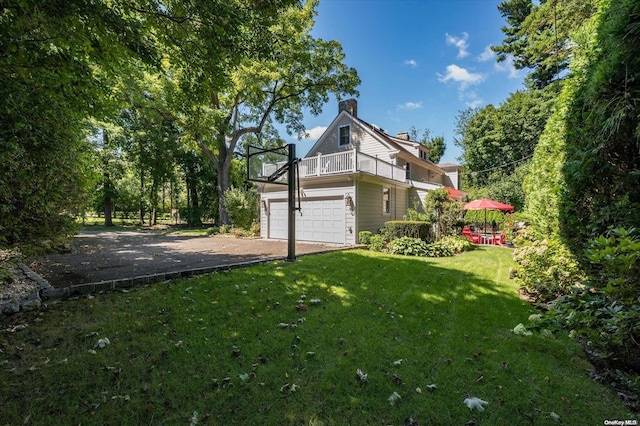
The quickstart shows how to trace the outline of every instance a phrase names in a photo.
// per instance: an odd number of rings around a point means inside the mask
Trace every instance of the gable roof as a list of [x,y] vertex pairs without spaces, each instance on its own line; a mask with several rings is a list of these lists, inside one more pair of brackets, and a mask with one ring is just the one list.
[[459,167],[450,163],[446,164],[447,170],[442,166],[431,161],[420,158],[409,149],[416,149],[421,145],[419,142],[402,139],[386,133],[383,129],[376,125],[370,123],[352,114],[346,109],[341,109],[331,123],[308,152],[307,157],[313,154],[320,145],[325,136],[334,132],[338,124],[346,117],[388,148],[390,152],[400,155],[405,160],[409,159],[414,160],[418,164],[442,174],[446,174],[447,171],[452,171],[451,166]]
[[441,173],[446,172],[436,164],[429,160],[425,160],[418,157],[413,153],[408,150],[405,146],[408,146],[413,148],[417,148],[421,145],[419,142],[406,140],[387,134],[384,130],[377,126],[369,123],[357,117],[350,116],[355,121],[360,122],[360,124],[368,130],[381,141],[393,149],[403,154],[413,160],[418,160],[419,164],[425,165],[429,168],[434,169]]

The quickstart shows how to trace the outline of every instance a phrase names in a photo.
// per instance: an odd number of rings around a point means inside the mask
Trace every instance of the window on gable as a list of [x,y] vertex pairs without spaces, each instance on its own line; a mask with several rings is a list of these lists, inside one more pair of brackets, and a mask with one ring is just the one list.
[[427,152],[422,150],[420,150],[419,154],[421,159],[426,160],[428,160]]
[[339,129],[339,145],[341,146],[350,144],[351,140],[350,139],[350,126],[346,125],[347,126],[341,126]]
[[382,213],[385,214],[390,214],[390,188],[384,187],[383,186],[382,199]]
[[411,178],[411,165],[410,163],[406,163],[405,167],[406,171],[406,180],[410,180]]

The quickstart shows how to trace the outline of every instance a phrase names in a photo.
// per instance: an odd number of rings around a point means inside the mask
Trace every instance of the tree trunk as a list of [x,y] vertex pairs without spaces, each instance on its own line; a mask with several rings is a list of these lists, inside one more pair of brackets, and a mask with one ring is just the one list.
[[139,209],[139,214],[140,224],[141,226],[145,224],[144,217],[144,212],[145,214],[144,207],[144,175],[142,172],[140,175],[140,188]]
[[[114,226],[112,220],[113,203],[112,194],[112,186],[108,169],[109,165],[105,155],[105,159],[103,165],[104,169],[103,174],[104,207],[104,226],[111,227],[109,226]],[[104,128],[102,132],[103,142],[103,147],[105,150],[109,143],[108,135]]]
[[224,159],[221,159],[215,163],[217,174],[217,182],[219,214],[219,224],[221,225],[225,224],[227,225],[231,224],[230,219],[227,212],[223,197],[225,192],[229,189],[229,180],[230,162],[225,161]]
[[104,197],[104,226],[108,227],[113,226],[112,216],[113,206],[113,200],[111,196],[111,189],[110,178],[108,173],[104,173],[104,179],[103,188],[105,196]]

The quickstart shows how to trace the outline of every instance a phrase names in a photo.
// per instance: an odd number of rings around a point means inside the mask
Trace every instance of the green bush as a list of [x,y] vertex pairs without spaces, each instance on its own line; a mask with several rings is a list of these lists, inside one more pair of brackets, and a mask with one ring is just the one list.
[[229,234],[232,228],[232,226],[227,224],[224,224],[220,226],[219,230],[221,234]]
[[256,193],[253,191],[233,187],[224,192],[224,201],[227,212],[233,224],[237,227],[249,230],[254,222],[257,220],[258,214],[257,206],[258,200]]
[[464,237],[460,236],[454,236],[452,235],[444,237],[436,243],[440,246],[450,249],[453,254],[458,254],[467,251],[474,250],[475,246],[470,240]]
[[521,285],[529,294],[542,301],[548,301],[570,292],[573,286],[583,280],[584,276],[575,257],[565,245],[557,239],[551,238],[527,242],[518,239],[518,247],[514,251],[514,260],[518,263],[517,276]]
[[563,328],[571,331],[570,335],[582,342],[592,357],[599,361],[606,361],[606,366],[625,371],[636,371],[634,392],[640,392],[640,385],[637,374],[640,370],[640,299],[637,294],[640,287],[640,239],[636,230],[614,229],[606,236],[602,236],[591,240],[587,253],[588,260],[596,265],[599,272],[586,279],[583,285],[575,286],[570,294],[559,297],[550,304],[550,309],[539,327]]
[[368,231],[360,231],[358,235],[358,240],[360,244],[370,245],[370,240],[373,235],[372,232]]
[[423,240],[429,237],[430,222],[414,221],[389,221],[384,224],[384,227],[380,229],[380,233],[386,241],[391,241],[403,237],[417,238]]
[[369,249],[373,251],[377,251],[380,252],[385,250],[387,246],[387,243],[385,239],[380,235],[372,235],[369,241]]
[[196,208],[190,207],[184,207],[180,209],[180,217],[182,220],[186,220],[188,225],[191,226],[197,227],[202,225],[202,220],[203,212],[201,207]]
[[405,237],[401,237],[390,242],[389,247],[389,252],[393,254],[398,254],[410,256],[426,256],[428,252],[428,248],[426,243],[422,240],[418,238]]
[[431,222],[431,219],[429,214],[423,213],[420,212],[415,209],[410,208],[408,209],[407,210],[407,214],[402,217],[406,221]]
[[445,243],[444,244],[440,241],[432,243],[427,246],[427,252],[426,256],[431,257],[449,257],[455,254],[453,250],[450,246]]
[[220,233],[220,228],[216,226],[212,227],[210,227],[206,229],[206,231],[207,235],[214,235]]

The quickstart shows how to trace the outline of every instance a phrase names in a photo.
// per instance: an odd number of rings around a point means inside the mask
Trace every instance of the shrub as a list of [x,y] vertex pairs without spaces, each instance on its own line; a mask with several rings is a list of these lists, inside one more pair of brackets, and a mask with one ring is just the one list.
[[237,227],[249,230],[251,226],[257,219],[258,214],[257,205],[258,201],[256,192],[233,187],[224,192],[224,201],[227,212],[233,224]]
[[434,243],[446,248],[450,249],[453,254],[458,254],[467,251],[474,250],[475,246],[470,240],[464,237],[460,236],[454,236],[453,235],[444,237],[436,243]]
[[231,225],[225,224],[224,224],[220,226],[219,230],[221,234],[229,234],[232,228]]
[[386,241],[391,241],[398,238],[405,237],[423,239],[426,239],[429,235],[430,222],[412,221],[388,221],[380,231],[380,233]]
[[415,209],[413,209],[409,208],[408,210],[407,208],[407,214],[402,217],[406,221],[432,222],[429,214],[423,213],[420,212]]
[[389,247],[389,252],[393,254],[398,254],[410,256],[426,256],[428,252],[427,249],[427,244],[422,240],[418,238],[405,237],[401,237],[390,242]]
[[257,237],[260,236],[261,231],[260,222],[254,222],[251,226],[249,230],[250,237],[251,236]]
[[378,252],[382,251],[386,249],[387,243],[385,239],[380,235],[372,235],[369,241],[369,249],[373,251],[378,251]]
[[358,235],[358,240],[360,244],[370,245],[370,240],[373,235],[370,231],[360,231]]
[[206,229],[206,231],[207,235],[214,235],[220,233],[220,228],[216,226],[212,227],[210,227]]
[[[539,241],[539,240],[526,243],[514,250],[514,259],[518,264],[517,275],[522,287],[530,294],[541,301],[549,301],[559,296],[569,293],[574,285],[582,281],[584,276],[575,257],[565,245],[557,239],[550,238]],[[519,244],[525,240],[517,240]]]
[[427,245],[427,252],[426,256],[431,257],[449,257],[455,255],[451,247],[445,243],[441,243],[441,241],[438,241],[431,244]]
[[201,207],[196,208],[192,207],[184,207],[180,209],[180,217],[182,220],[186,220],[187,224],[191,226],[197,227],[202,225],[202,218],[203,212]]

